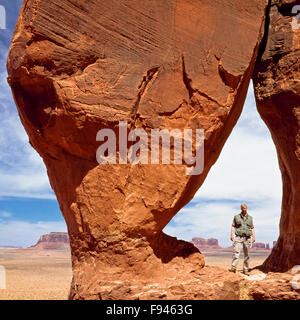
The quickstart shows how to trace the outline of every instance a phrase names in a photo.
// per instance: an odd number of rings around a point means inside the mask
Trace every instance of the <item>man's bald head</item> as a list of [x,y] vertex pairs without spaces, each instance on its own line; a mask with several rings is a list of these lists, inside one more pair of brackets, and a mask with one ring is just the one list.
[[241,203],[241,209],[244,214],[248,213],[247,212],[247,206],[244,202],[242,205]]

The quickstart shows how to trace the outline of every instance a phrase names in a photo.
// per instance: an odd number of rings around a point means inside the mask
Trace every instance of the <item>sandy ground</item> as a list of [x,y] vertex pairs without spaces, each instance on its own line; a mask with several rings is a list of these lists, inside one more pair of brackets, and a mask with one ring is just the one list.
[[69,290],[72,277],[71,261],[70,254],[65,252],[55,251],[54,252],[48,251],[19,250],[13,249],[0,249],[0,265],[5,267],[6,273],[6,290],[0,290],[0,300],[63,300],[68,298]]
[[[207,266],[217,266],[222,267],[228,269],[231,267],[232,257],[232,250],[227,250],[225,251],[221,250],[223,251],[206,252],[202,252],[205,258],[205,262]],[[251,252],[250,250],[250,269],[252,269],[262,264],[268,256],[269,255],[271,251],[256,251],[252,250]],[[240,259],[237,268],[238,271],[242,271],[243,265],[243,254],[241,250],[241,252]]]
[[[63,300],[68,298],[69,290],[72,277],[71,262],[70,254],[65,252],[53,251],[50,250],[46,251],[14,249],[0,249],[0,266],[4,266],[6,271],[6,290],[0,290],[0,300]],[[219,266],[227,269],[230,267],[232,256],[232,250],[226,251],[202,252],[205,257],[206,265],[211,266]],[[250,266],[252,268],[261,264],[268,257],[269,252],[256,252],[252,251]],[[238,266],[238,269],[242,270],[242,261],[243,253]]]

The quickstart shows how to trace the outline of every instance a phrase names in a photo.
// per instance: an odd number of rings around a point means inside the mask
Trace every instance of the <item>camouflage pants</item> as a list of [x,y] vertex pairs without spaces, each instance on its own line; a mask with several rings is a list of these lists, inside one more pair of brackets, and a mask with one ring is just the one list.
[[249,267],[249,263],[250,257],[249,252],[250,254],[251,238],[252,237],[246,237],[236,236],[234,242],[234,248],[232,264],[232,268],[234,268],[236,269],[238,262],[240,254],[241,249],[243,246],[244,258],[244,262],[243,269],[244,271],[248,271]]

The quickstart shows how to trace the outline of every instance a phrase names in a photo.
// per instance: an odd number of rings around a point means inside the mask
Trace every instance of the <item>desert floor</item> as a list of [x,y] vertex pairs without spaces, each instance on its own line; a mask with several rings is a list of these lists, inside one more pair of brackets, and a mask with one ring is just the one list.
[[[222,267],[228,269],[231,267],[232,257],[232,252],[233,251],[229,250],[224,251],[222,250],[223,251],[203,252],[202,252],[205,258],[205,262],[207,266],[217,266]],[[254,250],[250,252],[250,269],[252,269],[262,264],[268,256],[269,255],[271,251],[254,251]],[[243,267],[243,254],[241,250],[240,258],[237,269],[238,271],[242,271]]]
[[6,290],[0,290],[0,300],[62,300],[67,299],[72,278],[71,259],[69,253],[61,251],[43,251],[33,250],[11,249],[0,249],[0,265],[6,268]]
[[[63,300],[68,298],[69,289],[72,277],[71,262],[70,254],[65,252],[55,251],[50,250],[46,251],[15,249],[0,249],[0,266],[4,266],[6,271],[6,290],[0,290],[0,300]],[[226,251],[203,252],[207,266],[217,266],[229,269],[232,256],[232,250]],[[260,265],[268,257],[269,252],[253,252],[251,254],[251,268]],[[239,269],[242,269],[242,258],[239,263]],[[244,256],[241,253],[241,258]]]

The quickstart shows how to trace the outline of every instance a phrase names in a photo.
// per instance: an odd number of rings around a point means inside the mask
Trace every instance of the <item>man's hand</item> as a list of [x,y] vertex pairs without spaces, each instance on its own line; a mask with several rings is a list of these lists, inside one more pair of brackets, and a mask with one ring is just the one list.
[[255,237],[252,237],[252,243],[256,242],[255,241]]
[[235,236],[231,235],[230,240],[233,241],[234,241],[234,237]]

